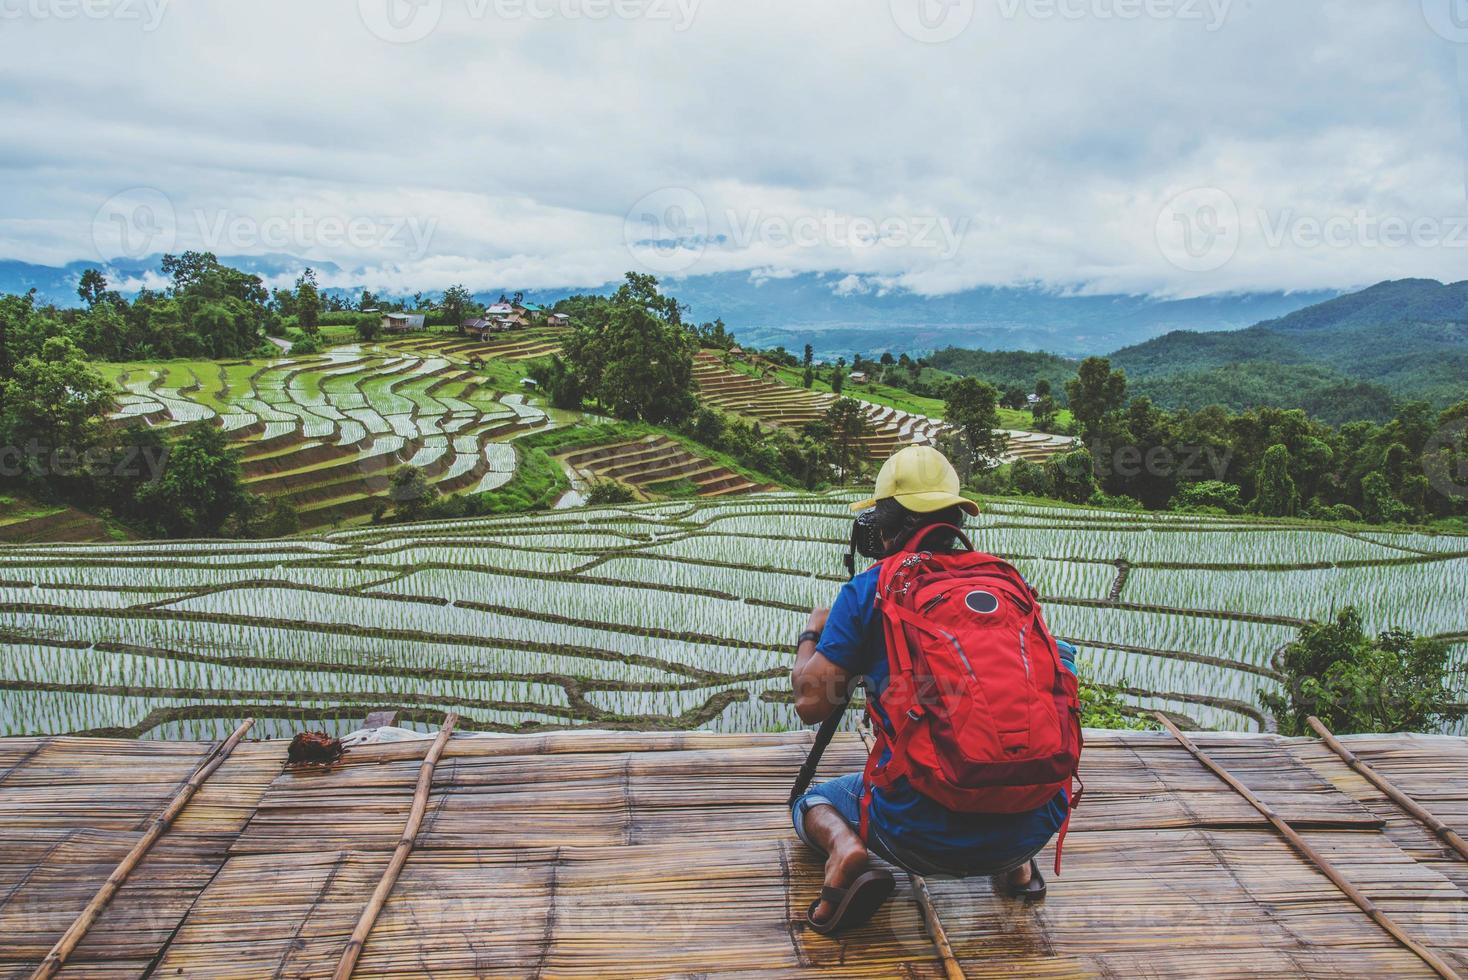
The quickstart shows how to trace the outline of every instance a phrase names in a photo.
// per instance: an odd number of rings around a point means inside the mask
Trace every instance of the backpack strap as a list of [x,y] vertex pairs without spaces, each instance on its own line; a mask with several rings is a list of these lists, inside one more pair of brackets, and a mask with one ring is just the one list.
[[[1061,874],[1061,868],[1063,848],[1073,814],[1075,809],[1080,806],[1084,791],[1084,784],[1079,778],[1078,774],[1073,774],[1070,787],[1067,793],[1067,799],[1068,807],[1067,816],[1058,833],[1056,846],[1055,873],[1058,878]],[[1080,788],[1076,789],[1077,784]]]

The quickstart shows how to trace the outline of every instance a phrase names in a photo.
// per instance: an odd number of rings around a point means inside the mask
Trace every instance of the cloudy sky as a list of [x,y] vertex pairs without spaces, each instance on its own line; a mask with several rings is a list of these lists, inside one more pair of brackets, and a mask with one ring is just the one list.
[[0,0],[0,108],[7,122],[0,150],[0,257],[46,264],[198,247],[226,255],[284,253],[347,266],[350,280],[385,287],[592,286],[639,267],[671,276],[746,269],[754,279],[823,270],[838,291],[898,288],[937,295],[978,285],[1037,284],[1064,290],[1190,295],[1250,290],[1348,287],[1399,276],[1468,279],[1464,96],[1468,91],[1468,0]]

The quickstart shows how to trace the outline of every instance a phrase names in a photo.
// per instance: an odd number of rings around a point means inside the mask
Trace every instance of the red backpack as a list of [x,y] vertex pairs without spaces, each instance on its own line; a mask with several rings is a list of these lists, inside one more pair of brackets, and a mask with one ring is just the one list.
[[[1011,564],[977,551],[955,527],[932,527],[881,566],[876,607],[882,618],[891,676],[879,702],[892,728],[890,734],[869,700],[876,740],[866,768],[860,832],[865,841],[873,787],[886,789],[905,777],[914,790],[952,811],[980,814],[1024,813],[1046,804],[1062,789],[1069,790],[1072,811],[1081,801],[1074,789],[1082,748],[1078,683],[1072,672],[1064,667],[1034,591]],[[938,554],[919,550],[927,539],[940,532],[957,535],[970,551]],[[1068,817],[1057,842],[1056,874],[1069,821]],[[889,748],[892,756],[885,766],[879,763]]]

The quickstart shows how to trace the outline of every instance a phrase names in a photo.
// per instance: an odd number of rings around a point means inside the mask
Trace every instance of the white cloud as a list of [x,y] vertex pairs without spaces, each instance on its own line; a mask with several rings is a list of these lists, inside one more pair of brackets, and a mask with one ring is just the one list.
[[[8,132],[0,154],[0,255],[48,264],[96,257],[93,228],[103,203],[132,188],[156,188],[172,203],[179,247],[212,247],[224,254],[283,252],[344,266],[352,283],[431,290],[453,283],[596,286],[637,265],[624,240],[627,209],[660,187],[692,190],[708,232],[686,274],[744,270],[756,283],[804,272],[835,272],[834,289],[904,289],[935,295],[979,285],[1040,284],[1059,289],[1175,295],[1350,286],[1409,274],[1459,280],[1468,275],[1465,181],[1463,92],[1468,50],[1432,32],[1416,2],[1372,5],[1353,0],[1200,4],[1224,20],[1097,18],[1102,1],[1063,4],[1080,18],[1048,17],[1022,0],[980,5],[973,23],[947,44],[920,44],[899,31],[884,1],[657,0],[669,17],[591,19],[584,0],[443,0],[439,26],[416,44],[378,40],[359,17],[359,0],[254,0],[248,4],[168,3],[155,30],[118,18],[35,17],[31,0],[0,31],[0,102]],[[1212,269],[1210,214],[1167,214],[1167,204],[1193,188],[1217,188],[1238,209],[1231,258]],[[1314,241],[1314,225],[1350,232]],[[1401,244],[1381,234],[1408,225]],[[675,234],[686,213],[665,215]]]

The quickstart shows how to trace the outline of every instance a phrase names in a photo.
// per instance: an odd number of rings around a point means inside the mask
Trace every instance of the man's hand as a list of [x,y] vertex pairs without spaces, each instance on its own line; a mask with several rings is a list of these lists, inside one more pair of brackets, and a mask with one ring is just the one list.
[[805,628],[805,631],[819,633],[823,632],[830,613],[830,608],[816,607],[811,613]]

